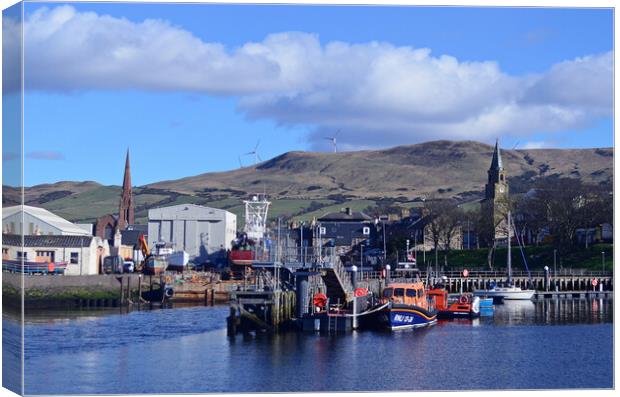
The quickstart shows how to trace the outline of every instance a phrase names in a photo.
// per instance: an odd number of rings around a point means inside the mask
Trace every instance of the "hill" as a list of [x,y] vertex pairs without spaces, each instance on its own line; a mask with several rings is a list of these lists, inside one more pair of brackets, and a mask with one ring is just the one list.
[[[135,188],[137,221],[145,221],[148,208],[183,203],[193,203],[227,209],[241,216],[243,209],[242,200],[252,194],[265,192],[274,201],[270,217],[319,215],[327,210],[333,210],[345,205],[361,209],[386,200],[410,207],[417,205],[420,198],[431,195],[439,197],[453,197],[462,202],[478,199],[482,197],[493,150],[492,146],[472,141],[434,141],[418,144],[394,147],[389,149],[334,153],[288,152],[259,164],[225,172],[207,173],[175,180],[163,181]],[[538,179],[568,177],[579,178],[585,182],[611,186],[613,178],[613,148],[595,149],[554,149],[502,150],[503,161],[506,168],[512,193],[526,192]],[[25,198],[26,204],[44,207],[74,221],[90,221],[103,214],[116,212],[121,187],[101,185],[95,182],[64,182],[26,187]],[[4,186],[3,191],[3,206],[16,204],[19,199],[19,190]]]
[[[340,194],[358,198],[401,197],[410,199],[431,194],[461,198],[470,195],[478,196],[483,191],[492,154],[493,147],[482,143],[471,141],[434,141],[415,145],[401,146],[383,150],[334,153],[289,152],[254,166],[226,172],[208,173],[171,181],[164,181],[149,185],[149,187],[191,194],[202,193],[260,192],[264,190],[273,197],[304,198],[323,198],[329,195]],[[521,185],[539,178],[564,176],[581,178],[584,182],[612,184],[613,149],[533,149],[529,150],[502,150],[503,159],[512,184]]]

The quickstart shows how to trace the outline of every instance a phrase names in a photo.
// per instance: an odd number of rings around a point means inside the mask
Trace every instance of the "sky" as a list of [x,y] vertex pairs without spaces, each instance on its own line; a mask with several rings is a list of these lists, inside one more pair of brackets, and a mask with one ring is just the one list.
[[[25,186],[65,180],[93,180],[105,184],[121,184],[126,149],[130,150],[134,185],[253,165],[255,146],[262,161],[288,151],[334,151],[330,137],[336,136],[338,151],[376,149],[440,139],[475,140],[493,144],[498,137],[503,148],[572,148],[613,146],[613,14],[611,9],[335,6],[295,6],[107,3],[26,3],[24,34],[25,61],[24,78]],[[5,42],[17,25],[5,24],[3,33]]]

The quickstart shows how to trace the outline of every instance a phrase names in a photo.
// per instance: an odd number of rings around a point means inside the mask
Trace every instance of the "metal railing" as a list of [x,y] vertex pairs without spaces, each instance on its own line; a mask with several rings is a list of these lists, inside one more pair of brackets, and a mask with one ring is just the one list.
[[[581,269],[571,272],[559,272],[554,274],[552,270],[549,274],[550,278],[567,277],[613,277],[613,272],[591,271]],[[505,269],[498,269],[493,271],[487,270],[481,271],[469,270],[467,278],[507,278],[507,273]],[[434,271],[429,274],[424,270],[419,273],[421,279],[442,277],[453,278],[464,278],[462,271],[452,270],[448,271],[441,271],[438,276]],[[384,273],[379,271],[359,272],[356,271],[357,281],[371,280],[384,278]],[[390,280],[410,280],[416,277],[408,277],[397,270],[390,270]],[[519,278],[528,277],[528,273],[524,271],[512,271],[512,278]],[[545,271],[534,271],[530,273],[532,278],[540,278],[545,277]],[[353,277],[353,272],[347,270],[345,271]]]
[[321,267],[325,264],[331,264],[339,260],[338,254],[337,256],[334,247],[324,247],[320,249],[317,247],[286,247],[279,249],[276,247],[272,247],[270,251],[257,251],[255,257],[257,261],[275,262],[285,264],[302,264],[309,267]]

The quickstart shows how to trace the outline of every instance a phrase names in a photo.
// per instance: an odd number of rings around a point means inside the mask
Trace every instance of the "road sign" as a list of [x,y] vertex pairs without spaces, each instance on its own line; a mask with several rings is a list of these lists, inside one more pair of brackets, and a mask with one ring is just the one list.
[[592,279],[592,282],[591,282],[594,287],[596,287],[598,283],[597,279]]
[[464,277],[468,277],[469,272],[468,269],[464,269],[463,271],[463,275]]

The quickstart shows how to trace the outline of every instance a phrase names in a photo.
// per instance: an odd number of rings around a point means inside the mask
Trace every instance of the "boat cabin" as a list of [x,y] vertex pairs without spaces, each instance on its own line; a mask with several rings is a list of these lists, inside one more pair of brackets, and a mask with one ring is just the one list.
[[424,306],[428,304],[423,282],[414,282],[412,283],[398,283],[390,284],[383,292],[383,297],[385,301],[390,301],[397,304]]

